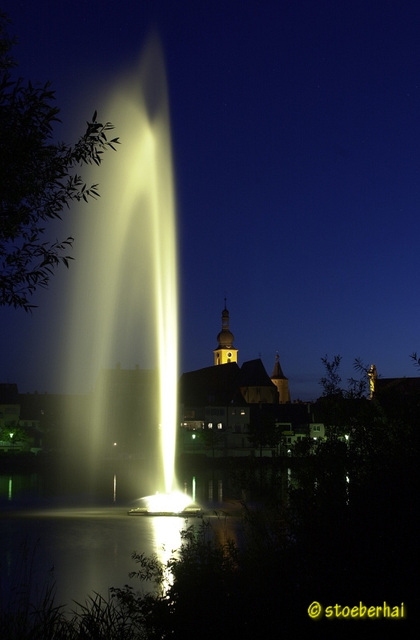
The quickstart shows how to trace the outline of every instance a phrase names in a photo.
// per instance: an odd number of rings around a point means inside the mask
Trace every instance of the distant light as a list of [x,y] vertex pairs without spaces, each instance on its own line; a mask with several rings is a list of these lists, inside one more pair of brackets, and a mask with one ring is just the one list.
[[192,434],[192,438],[193,440],[196,439],[196,434]]
[[114,442],[113,445],[114,447],[117,446],[117,442]]

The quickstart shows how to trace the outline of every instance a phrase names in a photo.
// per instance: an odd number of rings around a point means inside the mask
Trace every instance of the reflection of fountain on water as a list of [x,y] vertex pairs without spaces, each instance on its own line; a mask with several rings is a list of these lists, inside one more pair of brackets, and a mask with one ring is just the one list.
[[[107,115],[115,125],[121,144],[116,153],[104,163],[99,175],[101,198],[88,212],[81,235],[81,246],[75,250],[77,280],[72,308],[70,369],[73,382],[82,370],[96,376],[100,368],[122,360],[146,363],[146,367],[157,367],[159,375],[157,398],[158,410],[147,414],[149,423],[137,426],[139,443],[142,430],[154,436],[140,456],[139,473],[147,476],[150,487],[169,497],[176,488],[174,473],[177,414],[178,346],[178,307],[175,207],[166,83],[160,46],[152,39],[148,45],[140,67],[140,73],[127,78],[114,89]],[[106,390],[99,385],[95,388],[93,416],[82,446],[88,453],[88,467],[93,476],[99,470],[106,450],[117,439],[103,426],[109,424]],[[173,512],[179,508],[166,505],[164,511]],[[160,443],[160,457],[152,441]]]

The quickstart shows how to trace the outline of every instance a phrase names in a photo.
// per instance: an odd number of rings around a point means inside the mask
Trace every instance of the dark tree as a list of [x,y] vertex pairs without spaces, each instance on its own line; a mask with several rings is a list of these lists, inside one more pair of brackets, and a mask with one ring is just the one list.
[[252,412],[248,438],[252,446],[260,451],[260,456],[262,456],[262,449],[265,447],[270,447],[275,450],[278,448],[281,440],[281,430],[276,424],[276,419],[275,414],[271,405],[260,405]]
[[96,111],[87,126],[84,135],[73,145],[54,141],[53,126],[59,121],[54,92],[49,83],[37,85],[13,75],[17,65],[11,54],[16,39],[9,37],[7,30],[8,19],[0,13],[0,304],[30,310],[33,306],[29,300],[38,287],[46,287],[56,267],[61,263],[67,266],[70,258],[67,254],[74,238],[69,237],[64,240],[49,240],[46,235],[48,221],[61,218],[63,211],[70,207],[71,203],[98,197],[97,185],[88,186],[78,172],[79,166],[91,164],[101,165],[102,153],[109,148],[115,149],[118,138],[108,140],[107,133],[114,128],[111,124],[98,122]]

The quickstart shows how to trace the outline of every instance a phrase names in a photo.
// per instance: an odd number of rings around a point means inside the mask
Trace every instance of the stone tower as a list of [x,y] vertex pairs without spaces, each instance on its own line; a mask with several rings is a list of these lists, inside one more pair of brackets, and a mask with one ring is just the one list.
[[214,351],[214,365],[219,365],[233,362],[237,363],[237,354],[238,350],[233,347],[234,337],[229,328],[229,313],[226,307],[226,297],[225,300],[225,306],[222,312],[222,328],[217,337],[218,346]]
[[271,380],[276,387],[278,391],[279,403],[284,404],[290,402],[290,394],[289,390],[288,379],[284,375],[280,363],[279,356],[277,352],[276,356],[273,372],[271,376]]

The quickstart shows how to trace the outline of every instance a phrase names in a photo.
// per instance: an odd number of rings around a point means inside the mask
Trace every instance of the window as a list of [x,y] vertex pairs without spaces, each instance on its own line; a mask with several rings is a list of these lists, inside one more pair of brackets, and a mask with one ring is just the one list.
[[219,430],[222,429],[222,423],[218,423],[217,426],[217,427]]
[[208,429],[212,429],[213,427],[213,423],[209,422],[208,425]]

